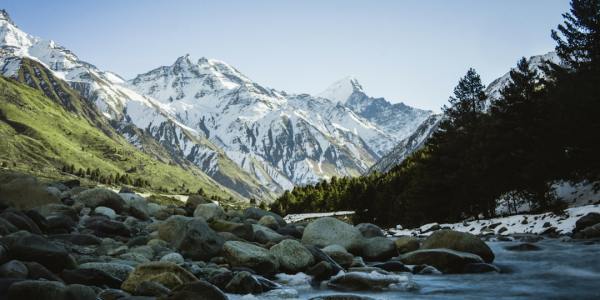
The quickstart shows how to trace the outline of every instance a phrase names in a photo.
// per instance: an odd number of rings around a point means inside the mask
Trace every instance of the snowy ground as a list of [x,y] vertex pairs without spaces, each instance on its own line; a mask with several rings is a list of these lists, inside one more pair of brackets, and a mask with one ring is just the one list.
[[596,204],[570,208],[566,209],[564,215],[556,215],[552,213],[534,214],[521,214],[505,217],[450,224],[441,224],[433,223],[424,225],[418,228],[410,229],[404,229],[400,226],[394,229],[389,229],[388,234],[392,236],[405,236],[409,235],[418,236],[427,236],[434,232],[430,229],[436,225],[445,228],[477,235],[496,234],[500,235],[519,234],[540,234],[552,227],[556,228],[556,232],[560,234],[568,234],[572,232],[578,219],[588,213],[593,212],[600,213],[600,205]]
[[316,213],[294,214],[285,215],[284,220],[289,223],[294,223],[309,219],[319,218],[324,217],[347,216],[353,215],[356,212],[352,211],[336,211],[338,212]]

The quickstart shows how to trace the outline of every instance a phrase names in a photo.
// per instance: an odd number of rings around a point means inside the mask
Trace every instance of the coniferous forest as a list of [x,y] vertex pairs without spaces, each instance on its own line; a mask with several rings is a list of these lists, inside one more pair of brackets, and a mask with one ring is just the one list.
[[542,69],[532,68],[524,57],[510,72],[510,82],[501,92],[499,99],[489,100],[480,77],[474,69],[470,69],[459,81],[447,105],[443,107],[444,118],[438,129],[421,149],[387,173],[375,173],[356,178],[336,178],[313,185],[294,188],[278,198],[271,209],[282,214],[319,211],[356,210],[356,222],[370,222],[386,225],[402,224],[412,226],[434,221],[457,221],[465,218],[494,216],[498,199],[524,199],[536,210],[549,210],[561,206],[549,186],[557,180],[579,181],[600,179],[600,27],[600,0],[573,0],[570,12],[563,14],[564,22],[550,33],[556,44],[556,52],[562,62],[558,64],[547,62]]

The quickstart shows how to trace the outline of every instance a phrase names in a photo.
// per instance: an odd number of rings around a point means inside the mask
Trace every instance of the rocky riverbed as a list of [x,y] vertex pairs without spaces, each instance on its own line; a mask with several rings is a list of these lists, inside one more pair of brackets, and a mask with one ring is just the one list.
[[[386,237],[380,228],[372,224],[350,225],[329,216],[301,224],[287,224],[281,216],[256,208],[226,211],[217,204],[197,195],[189,197],[186,204],[165,206],[150,202],[125,188],[119,193],[103,188],[80,187],[77,181],[41,183],[30,176],[7,174],[0,177],[0,299],[255,299],[369,299],[499,297],[529,297],[533,295],[577,295],[580,299],[597,295],[597,289],[588,283],[597,281],[599,269],[594,255],[600,249],[593,242],[546,240],[536,235],[504,236],[487,235],[487,243],[473,234],[438,227],[430,229],[427,237],[404,236]],[[591,238],[600,224],[600,214],[590,213],[578,219],[574,237]],[[543,292],[538,289],[544,284],[551,284]]]

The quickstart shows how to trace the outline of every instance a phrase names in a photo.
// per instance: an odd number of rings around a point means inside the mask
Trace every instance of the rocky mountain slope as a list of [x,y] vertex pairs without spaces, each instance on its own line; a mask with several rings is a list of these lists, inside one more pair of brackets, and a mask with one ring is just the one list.
[[171,192],[178,188],[177,192],[196,191],[201,187],[207,194],[225,197],[240,196],[229,192],[193,165],[179,166],[170,161],[161,161],[161,154],[168,160],[168,154],[157,152],[158,156],[149,155],[135,148],[116,132],[97,110],[83,99],[64,82],[53,76],[51,72],[38,63],[24,58],[17,77],[22,83],[0,76],[0,161],[4,167],[32,172],[48,177],[64,177],[69,174],[60,170],[67,166],[73,166],[75,170],[87,170],[86,177],[90,177],[90,170],[97,170],[97,176],[92,181],[99,181],[101,177],[113,181],[117,174],[129,177],[132,183],[144,179],[153,189],[168,188]]
[[393,167],[398,165],[412,153],[422,148],[424,144],[435,130],[437,129],[439,124],[442,119],[442,114],[434,114],[427,118],[411,135],[404,139],[389,152],[373,165],[368,171],[369,173],[377,171],[377,172],[384,173],[392,169]]

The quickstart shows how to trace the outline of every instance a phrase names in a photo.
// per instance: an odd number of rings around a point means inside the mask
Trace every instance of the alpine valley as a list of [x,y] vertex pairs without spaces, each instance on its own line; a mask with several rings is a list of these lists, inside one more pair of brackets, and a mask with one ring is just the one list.
[[[71,51],[50,40],[43,40],[19,29],[4,10],[0,12],[0,71],[2,75],[46,92],[48,88],[61,85],[77,94],[94,114],[96,122],[110,124],[106,130],[120,136],[144,154],[188,172],[204,174],[199,179],[217,184],[239,198],[269,200],[296,185],[312,184],[331,177],[356,176],[365,172],[393,148],[436,119],[432,112],[368,96],[355,78],[346,78],[336,82],[319,95],[295,94],[266,87],[255,82],[227,63],[207,58],[193,59],[188,55],[177,58],[172,65],[159,67],[128,80],[81,60]],[[51,162],[58,168],[69,160],[59,155]],[[83,163],[76,166],[84,169],[97,167]],[[46,78],[40,85],[36,78]],[[27,65],[30,72],[23,72]],[[58,93],[59,98],[67,93]]]

